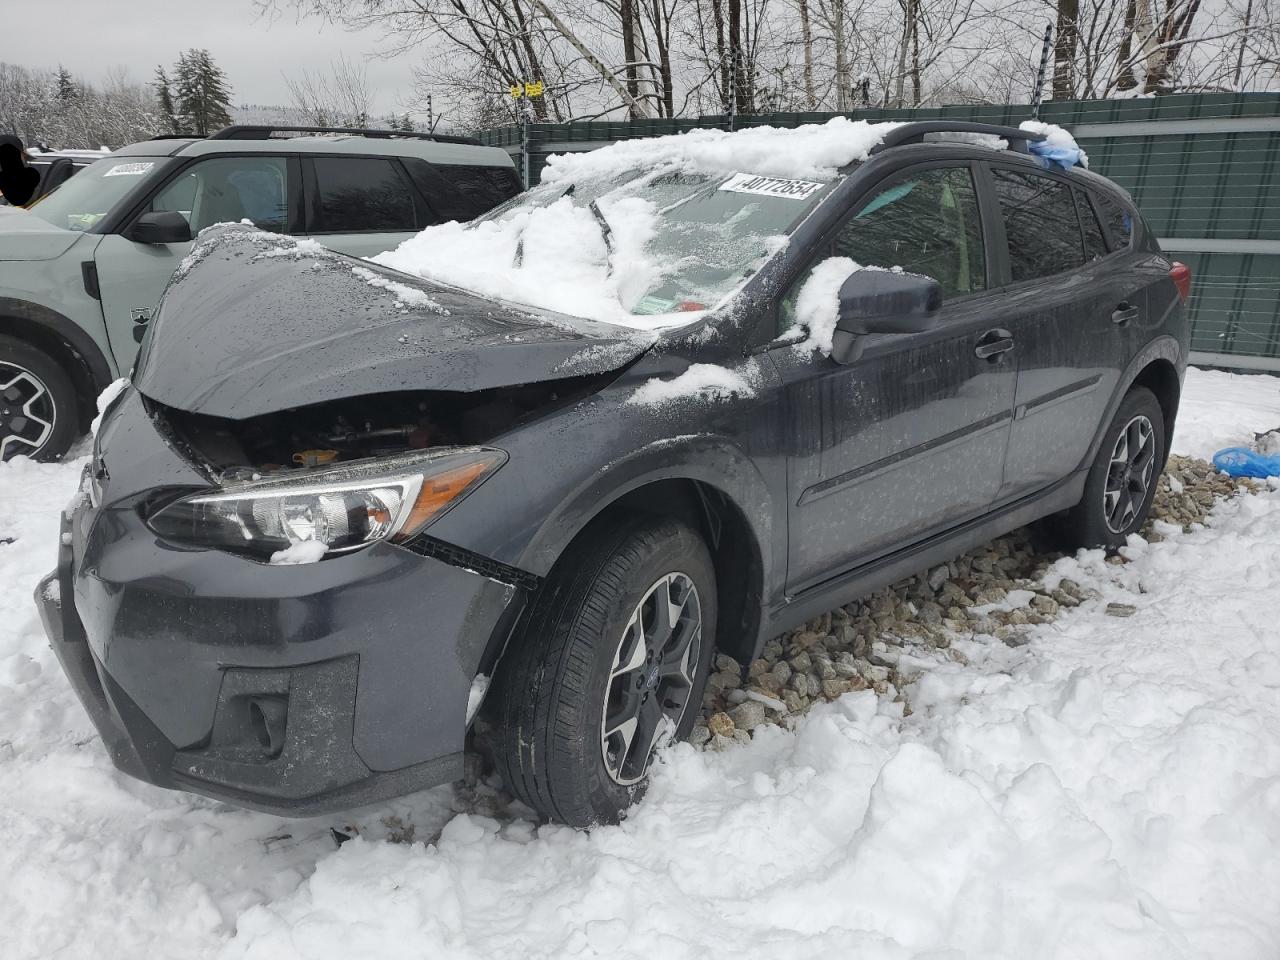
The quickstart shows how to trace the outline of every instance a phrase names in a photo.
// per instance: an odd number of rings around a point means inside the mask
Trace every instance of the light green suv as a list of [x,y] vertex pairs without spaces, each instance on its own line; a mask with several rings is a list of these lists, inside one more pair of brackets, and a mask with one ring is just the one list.
[[508,153],[466,138],[324,128],[236,126],[204,138],[161,138],[125,147],[96,162],[27,209],[0,208],[0,460],[23,455],[45,460],[60,457],[89,424],[98,392],[131,369],[147,321],[176,267],[189,252],[193,235],[214,223],[249,220],[264,230],[314,238],[338,252],[364,257],[389,249],[426,226],[451,220],[469,220],[520,192],[520,182]]

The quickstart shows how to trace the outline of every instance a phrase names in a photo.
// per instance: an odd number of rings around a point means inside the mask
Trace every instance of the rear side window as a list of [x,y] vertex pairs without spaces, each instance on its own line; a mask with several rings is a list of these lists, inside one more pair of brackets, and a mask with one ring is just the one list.
[[472,166],[451,164],[432,164],[420,159],[405,158],[405,164],[419,189],[442,220],[468,221],[492,209],[519,193],[521,188],[514,169],[501,167]]
[[1079,267],[1085,262],[1079,222],[1070,185],[1056,179],[994,167],[992,173],[1006,232],[1012,281],[1017,282],[1052,276]]
[[415,230],[418,216],[412,191],[407,181],[392,161],[383,158],[361,157],[317,157],[312,161],[315,177],[315,195],[312,199],[310,231],[316,233],[405,232]]
[[1113,250],[1126,249],[1131,246],[1133,230],[1133,218],[1131,213],[1106,193],[1095,193]]
[[1103,231],[1086,193],[1080,190],[1074,190],[1085,244],[1085,259],[1090,262],[1106,256],[1108,252],[1108,246],[1104,239]]

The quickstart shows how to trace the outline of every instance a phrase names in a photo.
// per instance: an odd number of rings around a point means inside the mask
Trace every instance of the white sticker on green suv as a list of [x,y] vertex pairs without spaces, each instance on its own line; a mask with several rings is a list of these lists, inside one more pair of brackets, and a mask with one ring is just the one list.
[[138,176],[146,173],[154,166],[154,162],[132,162],[117,164],[103,174],[106,177],[117,176]]

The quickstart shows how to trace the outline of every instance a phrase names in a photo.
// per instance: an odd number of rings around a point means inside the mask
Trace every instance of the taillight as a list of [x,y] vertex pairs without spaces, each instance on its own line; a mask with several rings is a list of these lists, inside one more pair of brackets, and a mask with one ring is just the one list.
[[1184,304],[1188,301],[1191,287],[1191,272],[1189,267],[1183,263],[1174,261],[1170,270],[1170,276],[1174,283],[1180,298]]

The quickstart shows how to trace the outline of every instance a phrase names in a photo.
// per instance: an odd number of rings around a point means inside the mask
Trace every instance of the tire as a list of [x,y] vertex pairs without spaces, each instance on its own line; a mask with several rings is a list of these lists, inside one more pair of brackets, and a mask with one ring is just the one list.
[[1146,521],[1166,456],[1164,413],[1153,393],[1145,387],[1133,387],[1125,396],[1104,435],[1094,462],[1087,477],[1082,499],[1075,507],[1061,515],[1055,525],[1063,546],[1069,549],[1082,547],[1114,549],[1124,545],[1129,535],[1138,531]]
[[[491,725],[489,745],[499,774],[512,794],[547,818],[580,828],[619,821],[643,792],[651,750],[644,747],[648,730],[657,730],[654,745],[687,736],[699,713],[714,646],[716,614],[715,575],[710,555],[702,539],[687,526],[670,519],[638,518],[596,532],[550,575],[500,660],[486,707]],[[666,597],[682,605],[668,645],[662,645],[663,621],[654,618]],[[636,620],[648,626],[648,645],[640,644]],[[651,647],[665,646],[668,655],[656,658]],[[618,722],[635,711],[636,724]]]
[[23,455],[42,461],[58,460],[80,433],[77,394],[70,378],[57,361],[36,347],[10,336],[0,334],[0,461]]

